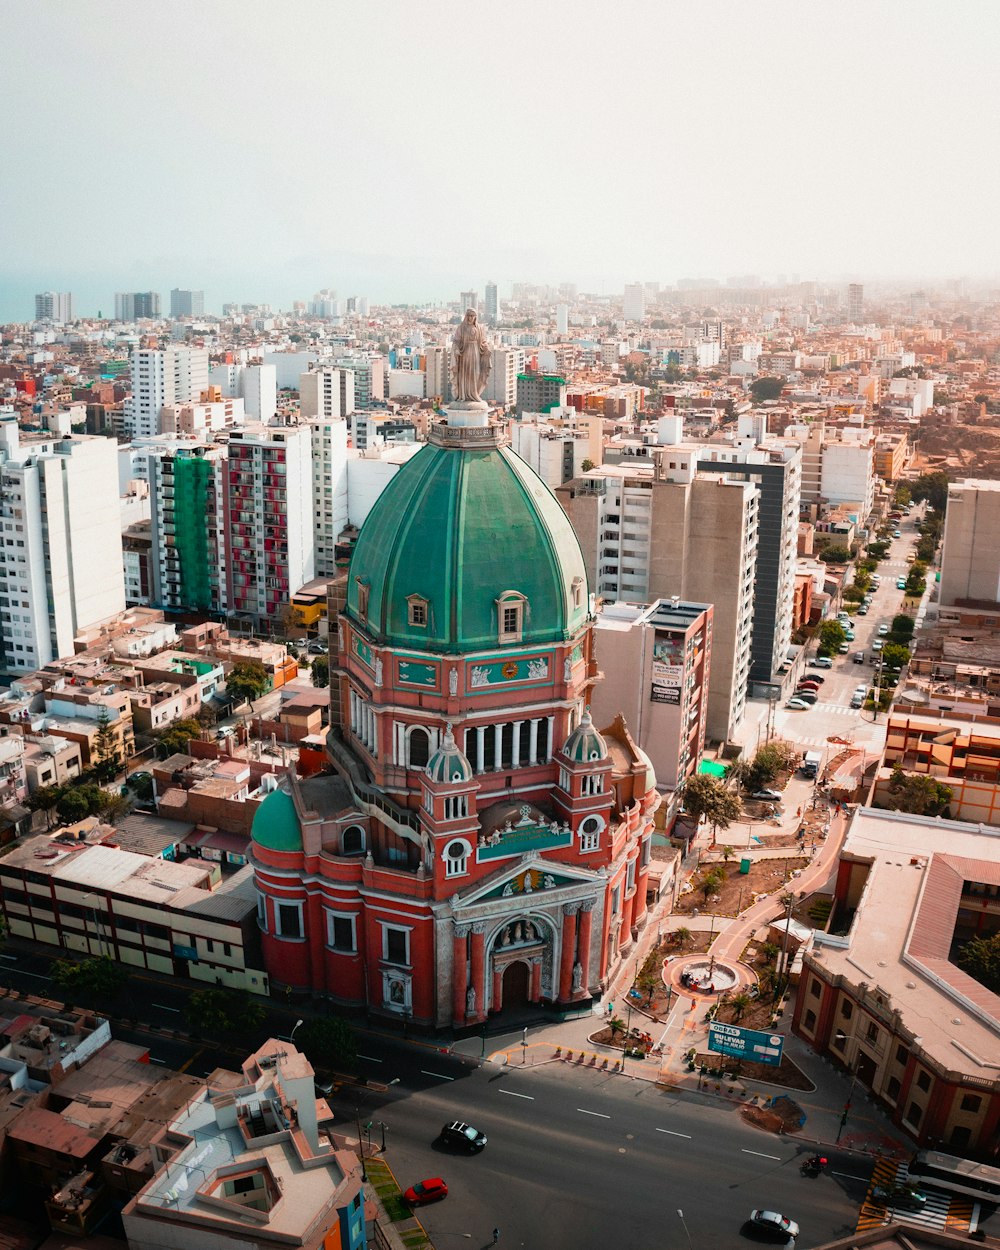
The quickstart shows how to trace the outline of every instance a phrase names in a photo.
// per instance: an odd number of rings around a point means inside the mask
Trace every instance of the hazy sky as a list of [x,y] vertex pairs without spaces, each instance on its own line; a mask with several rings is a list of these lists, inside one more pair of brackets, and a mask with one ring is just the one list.
[[825,2],[505,0],[501,3],[227,0],[1,0],[4,120],[0,129],[0,319],[29,318],[37,289],[73,289],[80,313],[111,310],[114,290],[203,286],[210,312],[229,299],[287,304],[325,286],[382,300],[448,299],[493,277],[507,294],[512,280],[577,281],[586,289],[620,290],[621,281],[754,273],[824,278],[995,275],[1000,179],[995,74],[1000,8],[993,0],[832,0]]

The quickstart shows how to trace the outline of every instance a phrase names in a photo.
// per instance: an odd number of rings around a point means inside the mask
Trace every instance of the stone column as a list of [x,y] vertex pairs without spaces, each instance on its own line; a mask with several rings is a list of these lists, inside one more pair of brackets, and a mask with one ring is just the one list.
[[531,964],[530,1001],[537,1003],[541,996],[541,986],[542,960],[539,958],[534,958]]
[[502,767],[503,725],[497,722],[494,726],[494,770],[500,772]]
[[464,1024],[466,1016],[467,974],[467,940],[470,929],[469,925],[456,923],[454,927],[453,946],[453,1023],[460,1028]]
[[471,973],[473,986],[476,994],[476,1003],[475,1020],[484,1019],[486,1015],[487,1004],[485,992],[485,922],[475,922],[471,927]]
[[578,958],[583,970],[582,982],[584,990],[589,993],[590,981],[591,946],[594,900],[585,900],[581,905],[578,940]]
[[563,906],[562,941],[560,963],[559,1002],[568,1002],[572,996],[572,984],[573,968],[576,951],[577,915],[580,903],[570,903]]
[[554,739],[554,730],[555,716],[551,715],[546,718],[548,729],[547,745],[545,757],[545,761],[552,760],[555,748]]
[[538,728],[540,721],[535,718],[530,721],[529,736],[529,764],[533,765],[537,763]]
[[512,755],[511,764],[512,768],[516,769],[520,767],[521,743],[521,733],[524,720],[518,720],[513,723],[512,746]]
[[476,763],[475,770],[478,775],[485,771],[485,753],[484,749],[485,737],[485,726],[480,726],[475,729],[476,735]]
[[502,1011],[502,987],[503,975],[501,969],[494,968],[492,976],[492,996],[491,1007],[494,1012]]

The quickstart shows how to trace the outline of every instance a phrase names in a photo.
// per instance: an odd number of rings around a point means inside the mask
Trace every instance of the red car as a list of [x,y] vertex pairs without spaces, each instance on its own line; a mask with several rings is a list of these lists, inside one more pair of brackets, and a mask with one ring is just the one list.
[[411,1206],[421,1205],[444,1198],[448,1193],[448,1186],[442,1178],[438,1177],[419,1181],[405,1191],[402,1199]]

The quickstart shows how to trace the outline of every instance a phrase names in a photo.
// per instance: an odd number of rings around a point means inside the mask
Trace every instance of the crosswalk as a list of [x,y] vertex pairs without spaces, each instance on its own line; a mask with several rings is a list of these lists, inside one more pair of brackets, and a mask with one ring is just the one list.
[[908,1164],[879,1159],[876,1163],[869,1188],[860,1210],[857,1232],[863,1232],[893,1222],[926,1229],[966,1232],[971,1228],[975,1205],[970,1201],[920,1187],[927,1200],[920,1205],[885,1197],[877,1197],[876,1193],[890,1193],[906,1186],[908,1175]]

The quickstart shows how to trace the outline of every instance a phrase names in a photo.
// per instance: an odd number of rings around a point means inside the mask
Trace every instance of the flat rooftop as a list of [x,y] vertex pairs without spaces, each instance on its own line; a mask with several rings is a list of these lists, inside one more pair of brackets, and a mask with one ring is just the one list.
[[871,864],[852,926],[845,939],[817,933],[811,955],[828,973],[884,993],[892,1008],[899,1008],[903,1024],[920,1037],[923,1050],[945,1068],[995,1081],[1000,1043],[1000,999],[948,960],[964,880],[1000,885],[1000,828],[914,816],[905,813],[858,808],[841,851],[842,857]]

